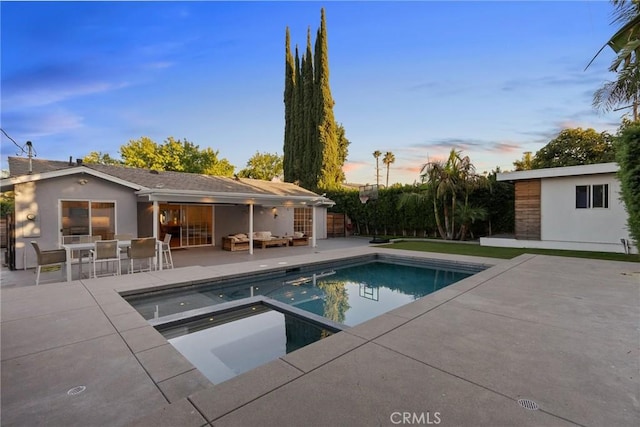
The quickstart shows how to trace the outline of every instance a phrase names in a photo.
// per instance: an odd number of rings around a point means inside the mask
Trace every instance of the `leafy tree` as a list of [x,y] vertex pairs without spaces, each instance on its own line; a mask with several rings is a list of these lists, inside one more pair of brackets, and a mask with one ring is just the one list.
[[84,163],[92,164],[115,165],[122,164],[122,161],[113,158],[107,153],[92,151],[82,159]]
[[160,166],[161,162],[159,158],[159,145],[147,137],[143,137],[137,140],[130,140],[128,144],[120,147],[120,152],[124,165],[139,168],[146,168],[156,170],[165,170]]
[[238,174],[241,177],[266,180],[270,180],[275,177],[281,178],[283,175],[283,157],[276,154],[256,152],[247,162],[246,168],[241,170]]
[[383,160],[383,164],[385,164],[387,169],[386,174],[386,185],[385,185],[388,189],[389,185],[389,175],[390,165],[395,162],[395,157],[393,153],[391,152],[386,152],[384,157]]
[[120,151],[124,165],[161,171],[174,171],[221,176],[232,176],[236,168],[226,159],[218,159],[219,151],[214,151],[208,147],[202,150],[196,145],[186,140],[180,141],[170,137],[162,144],[158,144],[147,137],[143,137],[138,140],[132,140],[126,145],[121,146]]
[[8,213],[13,213],[14,209],[15,201],[15,195],[14,191],[8,191],[0,193],[0,217],[4,218]]
[[618,176],[621,186],[621,195],[624,202],[628,217],[627,222],[629,231],[632,238],[635,242],[637,247],[640,242],[640,123],[637,122],[633,123],[623,123],[617,139],[617,152],[616,159],[619,166]]
[[569,166],[599,163],[610,162],[614,161],[614,157],[613,136],[606,132],[599,133],[592,129],[575,128],[562,130],[556,138],[552,140],[537,152],[532,162],[532,168],[534,169]]
[[531,170],[532,168],[533,161],[533,157],[531,152],[527,151],[528,152],[524,152],[521,160],[517,160],[513,162],[516,171]]

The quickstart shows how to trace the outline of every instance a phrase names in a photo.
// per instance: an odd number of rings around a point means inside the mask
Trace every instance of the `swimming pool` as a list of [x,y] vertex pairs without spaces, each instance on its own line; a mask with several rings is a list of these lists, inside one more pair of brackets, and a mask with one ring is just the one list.
[[229,302],[260,295],[344,325],[353,326],[413,301],[485,269],[481,265],[435,262],[396,257],[376,257],[366,256],[334,262],[279,270],[256,275],[190,285],[173,289],[126,296],[126,300],[148,320],[157,320],[178,314],[187,319],[190,312]]
[[155,326],[166,339],[206,377],[215,384],[229,379],[331,335],[340,330],[331,326],[306,320],[284,309],[265,303],[263,299],[257,297],[254,302],[203,314],[184,321],[169,322]]
[[485,269],[484,265],[466,264],[380,255],[376,254],[286,268],[173,287],[161,290],[125,295],[125,299],[179,351],[213,383],[219,383],[338,332],[413,301]]

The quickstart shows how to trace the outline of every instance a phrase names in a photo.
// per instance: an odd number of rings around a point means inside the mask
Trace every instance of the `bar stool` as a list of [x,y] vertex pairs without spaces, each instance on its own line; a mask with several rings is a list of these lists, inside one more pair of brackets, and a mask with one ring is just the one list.
[[172,234],[168,233],[166,233],[162,244],[162,254],[164,258],[164,262],[163,269],[165,265],[167,269],[169,265],[172,269],[173,267],[173,263],[170,245],[171,237],[172,239]]

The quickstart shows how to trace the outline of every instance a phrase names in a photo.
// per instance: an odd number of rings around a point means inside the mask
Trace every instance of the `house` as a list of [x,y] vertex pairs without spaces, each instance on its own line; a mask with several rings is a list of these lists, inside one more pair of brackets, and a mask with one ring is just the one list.
[[234,233],[248,233],[257,230],[267,230],[282,237],[299,231],[310,237],[311,245],[316,246],[316,239],[326,238],[326,210],[335,203],[322,196],[290,183],[151,170],[112,165],[83,164],[81,160],[56,161],[15,157],[9,157],[9,176],[0,181],[1,191],[15,191],[15,211],[12,221],[13,231],[9,237],[10,267],[18,269],[35,267],[37,257],[28,242],[35,240],[44,248],[57,248],[65,235],[101,235],[103,239],[113,238],[117,234],[130,234],[141,237],[153,236],[161,240],[167,232],[172,234],[171,247],[215,246],[221,244],[222,237]]
[[616,176],[618,165],[614,163],[594,164],[500,173],[496,176],[498,181],[512,181],[515,185],[515,239],[501,238],[481,238],[481,245],[488,246],[559,249],[613,252],[637,251],[637,248],[626,248],[624,242],[630,242],[631,238],[626,226],[627,214],[623,203],[620,198],[620,184]]

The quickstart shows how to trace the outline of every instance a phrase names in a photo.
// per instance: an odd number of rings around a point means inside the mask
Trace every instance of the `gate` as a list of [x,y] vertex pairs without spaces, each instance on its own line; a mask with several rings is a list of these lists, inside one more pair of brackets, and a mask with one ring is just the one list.
[[6,245],[5,259],[4,261],[10,270],[15,270],[15,225],[13,212],[6,215],[5,223],[3,241],[2,243]]
[[345,214],[341,213],[331,213],[327,212],[327,237],[345,237]]

